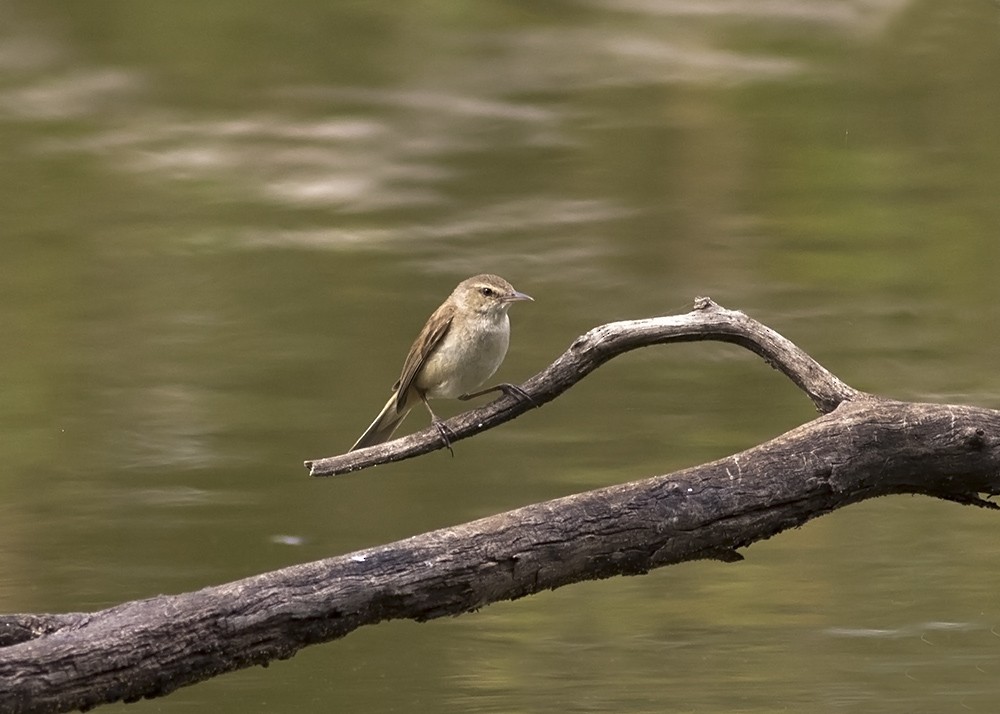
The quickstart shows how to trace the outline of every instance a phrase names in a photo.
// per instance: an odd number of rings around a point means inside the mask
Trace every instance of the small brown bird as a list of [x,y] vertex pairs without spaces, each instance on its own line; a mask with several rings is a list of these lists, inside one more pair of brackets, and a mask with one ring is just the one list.
[[476,392],[471,392],[493,375],[502,362],[508,349],[510,330],[508,311],[513,302],[534,299],[516,290],[504,278],[489,274],[481,274],[462,281],[440,307],[431,315],[411,347],[403,365],[401,376],[393,387],[393,394],[371,425],[352,447],[351,451],[388,441],[404,418],[418,401],[423,402],[446,445],[451,449],[447,430],[430,408],[427,398],[452,398],[467,399],[497,390],[527,398],[523,391],[513,385],[505,384]]

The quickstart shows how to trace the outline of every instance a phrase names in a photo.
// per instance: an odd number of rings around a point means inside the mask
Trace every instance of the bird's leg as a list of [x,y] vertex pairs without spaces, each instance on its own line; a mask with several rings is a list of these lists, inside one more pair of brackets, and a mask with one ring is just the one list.
[[460,400],[468,400],[491,392],[500,391],[506,396],[530,403],[534,407],[538,406],[527,392],[518,386],[510,383],[501,383],[499,384],[476,392],[460,395],[456,398]]
[[438,418],[431,408],[426,398],[421,393],[420,398],[427,409],[431,417],[432,424],[438,432],[445,446],[454,458],[454,452],[452,448],[450,436],[455,436],[444,423],[444,421]]

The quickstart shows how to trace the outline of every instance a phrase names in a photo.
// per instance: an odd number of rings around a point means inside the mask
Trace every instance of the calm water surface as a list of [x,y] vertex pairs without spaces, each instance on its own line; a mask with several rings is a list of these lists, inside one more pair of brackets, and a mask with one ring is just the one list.
[[[521,381],[543,368],[584,330],[610,320],[686,311],[697,294],[748,312],[793,339],[853,386],[905,399],[1000,406],[997,263],[1000,258],[1000,8],[992,2],[655,0],[485,4],[299,3],[290,7],[222,0],[206,5],[12,0],[0,6],[0,331],[0,425],[0,608],[5,612],[87,610],[164,592],[180,592],[396,539],[533,502],[689,466],[751,446],[811,418],[810,403],[778,374],[736,347],[708,344],[652,349],[617,359],[547,407],[444,453],[337,480],[310,481],[301,460],[338,453],[352,443],[378,410],[420,325],[458,280],[480,271],[498,272],[537,300],[513,309],[514,337],[501,378]],[[897,497],[861,504],[750,548],[742,564],[692,563],[637,578],[582,584],[442,622],[379,624],[264,669],[243,671],[127,708],[131,712],[555,712],[995,711],[1000,686],[1000,520],[993,514],[920,498]]]

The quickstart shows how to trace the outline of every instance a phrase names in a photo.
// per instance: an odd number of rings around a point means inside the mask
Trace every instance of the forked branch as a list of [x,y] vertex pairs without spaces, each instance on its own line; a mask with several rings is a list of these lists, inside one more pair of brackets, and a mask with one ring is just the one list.
[[[192,592],[124,603],[99,612],[58,615],[29,614],[0,616],[0,713],[17,714],[69,711],[105,703],[155,697],[226,672],[291,656],[305,646],[340,638],[358,628],[390,619],[430,620],[586,580],[644,573],[655,568],[694,559],[740,560],[737,550],[841,507],[876,496],[901,493],[923,494],[965,504],[994,507],[980,495],[1000,493],[1000,411],[966,406],[908,403],[867,395],[848,387],[791,343],[757,322],[703,299],[689,315],[608,324],[583,335],[556,362],[523,386],[537,404],[550,400],[615,355],[645,345],[708,339],[736,342],[757,353],[800,386],[824,414],[810,422],[746,451],[686,470],[573,495],[337,557],[299,565]],[[450,421],[455,433],[466,436],[513,417],[527,405],[505,398]],[[386,461],[438,447],[434,430],[352,454],[354,469],[380,458]]]

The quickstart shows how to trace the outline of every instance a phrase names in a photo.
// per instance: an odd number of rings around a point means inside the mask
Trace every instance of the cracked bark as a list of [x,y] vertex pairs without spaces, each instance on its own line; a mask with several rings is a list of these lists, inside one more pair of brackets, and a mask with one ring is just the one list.
[[[643,573],[657,567],[697,559],[740,560],[738,549],[851,503],[882,495],[911,493],[993,508],[981,495],[1000,491],[1000,412],[976,407],[897,402],[848,387],[784,337],[748,317],[700,298],[691,314],[607,324],[580,337],[558,360],[522,386],[532,403],[505,397],[448,421],[457,442],[551,400],[605,362],[626,351],[653,344],[711,339],[732,342],[756,352],[800,387],[823,414],[775,439],[726,458],[677,472],[566,497],[338,557],[295,566],[195,592],[130,602],[95,613],[9,615],[0,617],[0,711],[14,713],[69,711],[111,702],[159,696],[225,672],[292,656],[302,647],[339,638],[361,626],[401,617],[421,621],[473,611],[486,605],[585,580]],[[332,475],[418,455],[442,446],[433,428],[395,441],[342,456],[306,462],[312,475]]]

